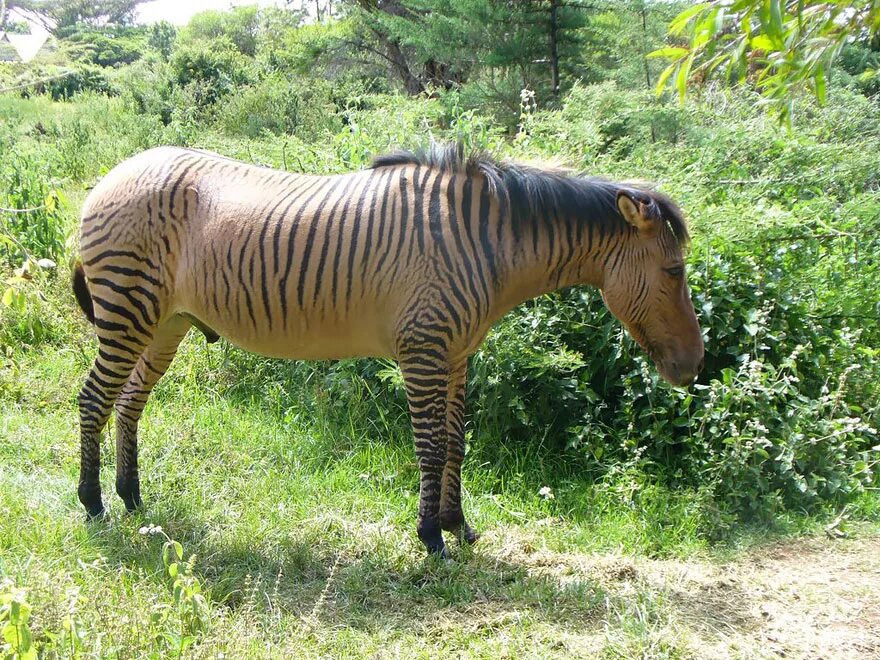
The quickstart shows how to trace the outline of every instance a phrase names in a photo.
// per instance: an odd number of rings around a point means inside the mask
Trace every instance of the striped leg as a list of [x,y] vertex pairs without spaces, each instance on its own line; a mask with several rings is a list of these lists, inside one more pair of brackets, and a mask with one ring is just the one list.
[[405,382],[415,442],[415,449],[420,472],[420,498],[418,522],[418,535],[430,553],[447,556],[442,534],[439,516],[440,506],[441,480],[446,461],[446,403],[449,380],[448,367],[440,367],[422,359],[401,359],[400,366]]
[[131,374],[140,355],[143,351],[145,342],[137,339],[125,331],[124,326],[111,322],[99,322],[99,353],[78,397],[81,435],[81,464],[78,496],[87,511],[89,518],[100,517],[104,512],[99,478],[100,470],[100,435],[108,419],[117,396]]
[[442,529],[456,534],[460,541],[470,544],[476,542],[478,536],[469,526],[465,520],[461,504],[461,468],[464,457],[464,410],[467,374],[467,360],[451,371],[449,381],[446,418],[447,434],[447,446],[446,461],[442,476],[439,517]]
[[182,316],[175,316],[158,328],[154,338],[141,356],[135,368],[116,402],[116,492],[123,500],[128,511],[132,511],[142,504],[139,485],[137,435],[138,422],[153,387],[167,370],[175,356],[178,346],[191,326],[190,322]]

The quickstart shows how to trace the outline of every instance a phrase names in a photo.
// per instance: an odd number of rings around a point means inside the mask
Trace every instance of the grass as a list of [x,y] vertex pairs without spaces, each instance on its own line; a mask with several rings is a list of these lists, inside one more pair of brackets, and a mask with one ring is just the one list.
[[[32,608],[29,626],[45,655],[95,657],[219,656],[234,657],[638,657],[766,657],[774,654],[760,606],[782,591],[744,568],[793,569],[765,559],[769,549],[813,543],[831,517],[781,513],[771,526],[731,529],[721,542],[712,539],[712,503],[698,490],[669,490],[623,464],[600,479],[583,450],[552,454],[539,437],[528,443],[509,443],[495,430],[475,422],[464,475],[466,513],[484,538],[472,549],[451,544],[453,563],[427,559],[415,533],[418,476],[403,397],[384,394],[382,406],[363,382],[326,386],[334,367],[259,359],[192,333],[147,406],[140,432],[140,461],[145,510],[128,516],[113,491],[113,427],[105,432],[102,481],[111,510],[107,520],[87,525],[75,494],[79,459],[76,395],[97,349],[91,331],[72,302],[63,265],[29,301],[42,333],[35,341],[22,329],[0,328],[6,346],[18,346],[0,360],[0,599],[16,585]],[[16,143],[57,155],[79,179],[58,181],[69,201],[67,234],[73,233],[76,211],[100,167],[167,135],[115,124],[94,159],[83,156],[74,131],[61,131],[59,139],[41,140],[19,127],[39,121],[48,125],[63,114],[114,116],[120,102],[93,97],[84,105],[0,99],[0,110],[15,111]],[[828,564],[851,551],[858,557],[844,569],[861,580],[876,553],[877,522],[844,525],[854,539],[807,552],[799,565]],[[278,166],[285,155],[277,140],[228,140],[207,131],[198,145]],[[880,646],[824,646],[793,626],[801,641],[789,641],[788,655],[869,654]],[[877,603],[854,589],[842,593],[825,584],[821,593],[870,613]],[[880,500],[875,491],[850,507],[853,520],[880,520]],[[162,553],[168,537],[181,543],[185,559],[177,567],[178,590]],[[319,172],[341,166],[316,154],[306,166]],[[205,598],[207,613],[194,617],[198,589]],[[159,525],[163,533],[140,532]]]
[[[128,516],[112,491],[113,443],[105,438],[103,484],[112,510],[107,520],[87,525],[75,494],[78,460],[75,396],[95,348],[86,324],[77,320],[61,322],[62,344],[38,346],[20,354],[0,378],[0,530],[0,574],[26,590],[32,609],[31,629],[39,643],[96,656],[136,657],[172,653],[184,646],[193,655],[324,657],[463,655],[468,657],[579,656],[600,653],[610,657],[690,657],[695,648],[663,590],[638,585],[620,592],[618,567],[611,566],[611,589],[602,557],[719,562],[764,541],[767,530],[744,534],[738,542],[712,547],[701,533],[703,510],[697,493],[665,491],[622,474],[615,480],[596,483],[579,474],[570,457],[546,455],[539,446],[511,447],[484,437],[474,441],[465,473],[465,509],[484,537],[474,549],[453,547],[454,563],[426,559],[414,531],[418,478],[404,413],[377,419],[368,393],[346,399],[348,415],[340,416],[333,402],[286,389],[294,380],[276,377],[297,364],[258,361],[222,344],[209,346],[193,332],[151,399],[141,426],[141,471],[146,510]],[[138,532],[152,523],[181,544],[210,610],[203,627],[187,629],[162,560],[163,537]],[[797,533],[816,528],[817,520],[794,517],[786,528]],[[552,500],[538,494],[542,485],[552,488]],[[65,310],[60,284],[52,288]]]

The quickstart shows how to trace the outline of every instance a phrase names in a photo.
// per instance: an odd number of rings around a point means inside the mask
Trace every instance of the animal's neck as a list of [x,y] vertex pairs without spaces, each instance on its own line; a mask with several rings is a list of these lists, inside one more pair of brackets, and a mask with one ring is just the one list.
[[592,224],[576,218],[530,218],[514,231],[509,221],[501,224],[505,228],[497,257],[499,278],[494,316],[498,317],[525,301],[561,288],[576,285],[589,285],[601,288],[603,284],[603,273],[606,260],[613,257],[622,246],[621,235],[606,231],[601,231],[598,224]]

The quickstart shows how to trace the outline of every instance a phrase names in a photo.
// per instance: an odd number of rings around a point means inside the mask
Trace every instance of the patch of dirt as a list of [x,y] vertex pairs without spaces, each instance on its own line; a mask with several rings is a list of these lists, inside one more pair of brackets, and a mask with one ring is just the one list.
[[577,575],[594,580],[609,596],[608,624],[611,610],[635,603],[650,602],[660,629],[660,636],[702,658],[820,658],[825,659],[880,658],[880,538],[831,539],[813,538],[781,543],[746,552],[729,563],[695,560],[654,560],[636,557],[563,554],[512,543],[505,547],[507,558],[527,566],[530,574],[554,575],[561,582]]

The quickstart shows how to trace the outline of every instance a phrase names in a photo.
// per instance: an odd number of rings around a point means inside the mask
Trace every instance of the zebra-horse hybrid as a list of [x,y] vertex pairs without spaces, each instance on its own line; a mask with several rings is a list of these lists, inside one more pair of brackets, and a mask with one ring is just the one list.
[[206,152],[172,147],[155,148],[130,158],[110,171],[87,196],[82,212],[80,260],[74,268],[73,288],[78,302],[97,332],[99,352],[78,397],[81,433],[81,470],[77,495],[92,519],[104,513],[99,480],[100,435],[114,406],[116,410],[116,489],[129,511],[141,506],[137,457],[137,425],[151,389],[168,368],[184,335],[194,325],[211,341],[223,337],[245,349],[276,358],[319,359],[373,356],[396,359],[404,379],[421,477],[417,533],[429,552],[446,556],[443,530],[470,544],[479,537],[466,522],[461,503],[461,468],[464,455],[464,408],[467,362],[496,320],[522,302],[561,287],[583,284],[599,287],[606,305],[654,361],[662,377],[674,385],[691,384],[703,365],[704,345],[686,281],[682,250],[690,239],[682,213],[667,196],[641,188],[522,164],[497,162],[453,144],[416,153],[399,152],[377,157],[369,169],[344,175],[314,176],[259,167]]

